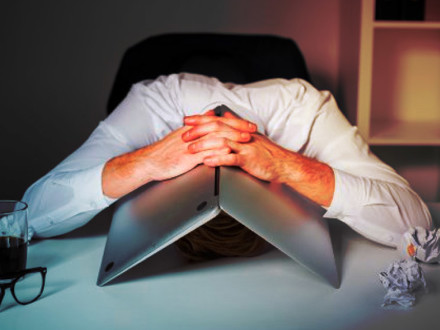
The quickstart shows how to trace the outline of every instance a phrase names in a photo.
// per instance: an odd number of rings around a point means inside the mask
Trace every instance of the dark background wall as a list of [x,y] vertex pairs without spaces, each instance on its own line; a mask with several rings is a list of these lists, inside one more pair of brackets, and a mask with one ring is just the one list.
[[[340,37],[357,22],[352,18],[344,21],[341,12],[346,14],[344,0],[159,0],[57,1],[53,0],[31,1],[3,1],[0,7],[0,156],[0,198],[20,198],[28,186],[46,173],[81,144],[106,115],[105,106],[119,63],[126,48],[149,36],[171,32],[206,32],[274,34],[295,39],[303,52],[313,81],[317,88],[329,90],[339,97],[338,101],[344,106],[343,94],[350,90],[340,80],[340,66],[348,64],[340,60],[341,48]],[[438,166],[434,164],[433,171],[438,173]],[[428,192],[435,193],[435,187]]]

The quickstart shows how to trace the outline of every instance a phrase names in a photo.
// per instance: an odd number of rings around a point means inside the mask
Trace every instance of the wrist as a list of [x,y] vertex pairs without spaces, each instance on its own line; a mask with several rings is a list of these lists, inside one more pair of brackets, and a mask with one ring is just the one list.
[[140,185],[146,184],[152,181],[156,181],[160,179],[158,174],[160,173],[152,161],[151,152],[151,146],[147,146],[133,152],[133,169],[132,176],[139,179]]

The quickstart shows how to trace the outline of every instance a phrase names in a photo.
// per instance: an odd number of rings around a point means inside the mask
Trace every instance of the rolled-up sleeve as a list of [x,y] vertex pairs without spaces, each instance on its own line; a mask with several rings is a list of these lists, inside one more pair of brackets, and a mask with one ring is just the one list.
[[316,108],[316,115],[313,122],[308,139],[304,147],[304,154],[327,164],[332,167],[335,177],[335,189],[332,202],[324,216],[328,218],[337,218],[367,238],[385,245],[397,247],[401,237],[410,227],[419,226],[426,228],[431,228],[432,220],[427,207],[417,194],[411,189],[407,181],[396,173],[392,168],[384,163],[371,152],[365,140],[361,137],[357,128],[353,126],[347,121],[338,108],[334,99],[328,92],[319,92],[321,101]]

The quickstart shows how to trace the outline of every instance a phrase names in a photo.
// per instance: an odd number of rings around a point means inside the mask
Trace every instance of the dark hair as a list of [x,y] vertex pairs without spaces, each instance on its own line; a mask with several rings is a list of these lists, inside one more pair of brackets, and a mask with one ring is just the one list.
[[258,255],[265,251],[268,245],[266,241],[222,211],[218,216],[211,220],[207,223],[191,232],[177,241],[176,245],[182,254],[188,259],[192,261],[199,261],[213,259],[221,257],[249,257]]

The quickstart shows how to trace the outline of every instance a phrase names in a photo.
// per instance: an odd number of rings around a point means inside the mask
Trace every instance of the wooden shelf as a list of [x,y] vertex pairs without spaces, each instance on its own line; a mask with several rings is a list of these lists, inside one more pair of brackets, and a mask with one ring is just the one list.
[[429,21],[374,21],[374,6],[375,0],[362,0],[361,19],[361,35],[359,65],[357,111],[357,125],[361,133],[371,145],[419,145],[440,146],[440,21],[436,19],[440,12],[434,2],[429,3],[430,8],[434,9]]
[[418,22],[412,21],[375,21],[372,26],[376,29],[440,29],[440,22],[416,21]]
[[381,159],[391,166],[410,183],[413,189],[426,201],[439,201],[440,155],[440,0],[425,0],[425,21],[395,21],[375,20],[375,0],[347,0],[342,7],[341,14],[343,18],[340,61],[341,77],[344,87],[344,101],[350,121],[358,127],[360,133],[372,148],[373,152]]
[[368,139],[369,144],[374,145],[413,145],[436,146],[440,146],[440,122],[415,122],[393,121],[378,120],[372,122],[370,135]]

